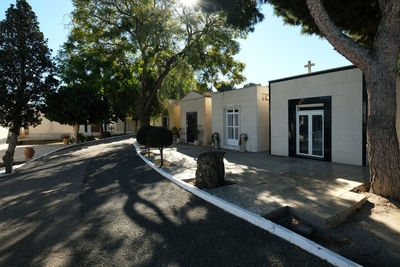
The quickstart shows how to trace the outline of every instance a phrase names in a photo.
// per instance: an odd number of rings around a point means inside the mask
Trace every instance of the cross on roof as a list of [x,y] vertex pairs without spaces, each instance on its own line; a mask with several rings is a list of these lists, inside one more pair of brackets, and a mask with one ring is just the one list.
[[308,68],[308,73],[311,73],[311,68],[316,65],[313,63],[312,64],[310,60],[309,60],[307,65],[304,65],[305,68]]

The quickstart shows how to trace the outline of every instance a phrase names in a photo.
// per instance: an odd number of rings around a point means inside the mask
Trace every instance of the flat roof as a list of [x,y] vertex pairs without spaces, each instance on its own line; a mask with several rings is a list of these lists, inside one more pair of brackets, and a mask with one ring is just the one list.
[[328,73],[341,71],[346,70],[358,68],[354,65],[350,65],[348,66],[347,66],[336,68],[329,69],[316,72],[308,73],[300,75],[292,76],[284,78],[278,79],[273,80],[269,81],[269,84],[279,82],[295,79],[303,78],[312,76],[324,74]]

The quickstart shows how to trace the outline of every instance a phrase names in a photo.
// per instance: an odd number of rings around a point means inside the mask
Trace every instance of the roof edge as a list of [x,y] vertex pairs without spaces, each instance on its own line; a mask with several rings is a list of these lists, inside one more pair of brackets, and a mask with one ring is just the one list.
[[309,73],[293,76],[288,77],[284,78],[277,79],[269,81],[269,84],[279,82],[296,79],[308,77],[318,75],[329,73],[336,72],[353,69],[357,68],[357,66],[353,65],[347,65],[349,66],[345,66],[336,68],[328,69],[316,72]]

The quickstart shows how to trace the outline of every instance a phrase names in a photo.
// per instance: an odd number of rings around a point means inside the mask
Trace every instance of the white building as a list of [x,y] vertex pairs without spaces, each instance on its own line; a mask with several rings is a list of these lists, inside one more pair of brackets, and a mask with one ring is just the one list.
[[0,144],[5,144],[7,139],[8,133],[8,129],[6,128],[0,127]]
[[269,104],[268,87],[262,86],[254,86],[250,87],[217,93],[213,93],[212,98],[212,133],[219,133],[220,145],[222,148],[235,150],[239,150],[239,139],[241,134],[246,134],[248,138],[246,145],[246,151],[257,152],[269,150]]
[[36,141],[47,140],[45,141],[54,140],[61,140],[63,135],[73,135],[73,127],[69,125],[63,125],[57,122],[48,120],[44,116],[40,116],[42,120],[40,124],[34,127],[30,126],[26,128],[22,128],[20,132],[19,141]]
[[193,143],[196,139],[196,135],[198,132],[198,140],[200,143],[200,145],[209,145],[211,137],[212,124],[211,119],[211,107],[212,103],[211,99],[211,95],[207,93],[204,95],[194,91],[190,91],[180,102],[180,126],[182,129],[181,137],[183,141],[189,143]]
[[270,82],[270,100],[271,154],[280,156],[303,157],[348,164],[367,165],[366,149],[367,96],[364,77],[362,72],[354,66],[339,68],[276,80]]

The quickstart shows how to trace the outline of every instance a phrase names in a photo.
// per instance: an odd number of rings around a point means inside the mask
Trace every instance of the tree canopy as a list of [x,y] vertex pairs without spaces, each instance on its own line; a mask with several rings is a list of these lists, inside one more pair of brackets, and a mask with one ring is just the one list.
[[43,108],[45,96],[54,89],[58,81],[54,78],[55,72],[55,67],[52,62],[51,53],[47,46],[47,42],[40,31],[36,16],[29,5],[25,0],[18,0],[15,7],[13,4],[6,12],[6,19],[0,22],[0,125],[11,129],[18,132],[20,127],[30,125],[34,126],[40,123],[40,112]]
[[[209,0],[202,5],[205,10],[212,8],[226,12],[229,19],[228,22],[237,27],[241,28],[245,26],[253,28],[255,24],[265,19],[261,11],[261,3],[267,3],[272,5],[276,15],[282,17],[284,22],[290,25],[301,26],[303,33],[310,34],[317,34],[323,37],[320,31],[311,15],[307,6],[306,0],[253,0],[249,1],[237,0],[226,1],[220,0]],[[376,35],[381,17],[381,13],[378,0],[354,0],[350,1],[344,0],[339,0],[335,1],[323,1],[325,8],[337,27],[357,42],[366,46],[371,46]]]
[[49,95],[46,102],[47,106],[45,110],[45,115],[49,120],[56,121],[62,124],[74,125],[76,126],[86,124],[101,124],[109,115],[109,102],[105,99],[93,89],[77,85],[60,87],[58,91]]
[[[74,0],[73,25],[69,40],[70,47],[78,51],[99,51],[105,59],[111,61],[119,73],[123,73],[127,83],[138,89],[132,105],[143,126],[148,123],[156,100],[165,80],[171,85],[171,81],[166,78],[170,75],[179,75],[178,69],[185,65],[194,74],[199,84],[199,88],[205,88],[207,84],[214,82],[221,74],[229,79],[240,83],[245,78],[240,74],[245,65],[235,60],[233,56],[239,52],[239,44],[235,39],[244,36],[248,30],[238,30],[226,25],[226,20],[222,13],[204,13],[197,10],[181,6],[179,1],[155,0],[126,1]],[[117,75],[111,75],[111,79],[116,79]]]
[[41,120],[40,113],[43,109],[46,95],[56,88],[58,82],[54,77],[56,69],[52,62],[51,53],[47,46],[47,42],[40,31],[36,15],[32,10],[29,4],[24,0],[17,0],[16,6],[12,5],[6,12],[5,19],[0,22],[0,125],[9,129],[11,133],[8,149],[4,158],[6,168],[6,172],[11,172],[14,153],[19,133],[21,127],[38,125]]

